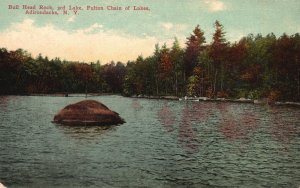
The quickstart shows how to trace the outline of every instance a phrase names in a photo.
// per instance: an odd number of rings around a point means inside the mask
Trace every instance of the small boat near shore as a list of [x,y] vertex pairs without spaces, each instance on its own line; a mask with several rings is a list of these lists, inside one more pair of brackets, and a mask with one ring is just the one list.
[[197,102],[201,101],[214,102],[224,102],[243,103],[247,103],[263,105],[290,106],[300,107],[300,103],[296,102],[289,102],[275,101],[271,101],[265,98],[261,99],[255,99],[243,98],[235,99],[219,98],[199,97],[196,96],[192,97],[184,96],[186,97],[167,96],[155,96],[139,95],[130,96],[133,98],[155,99],[173,100],[184,101],[190,101]]

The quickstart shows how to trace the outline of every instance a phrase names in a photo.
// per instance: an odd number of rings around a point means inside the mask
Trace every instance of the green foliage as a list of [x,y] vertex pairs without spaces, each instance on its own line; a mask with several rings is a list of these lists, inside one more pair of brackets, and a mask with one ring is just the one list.
[[58,58],[50,60],[46,57],[43,57],[40,53],[37,58],[32,58],[27,52],[20,49],[8,52],[6,49],[2,48],[0,51],[0,94],[16,94],[39,93],[68,93],[73,92],[77,93],[92,92],[108,92],[121,93],[123,90],[122,86],[126,72],[126,68],[125,65],[119,62],[116,64],[112,63],[108,65],[102,65],[98,62],[89,64],[76,62],[62,61]]
[[199,81],[198,77],[194,75],[192,77],[191,75],[188,79],[187,94],[189,96],[196,96],[197,94],[197,90],[196,92],[197,88],[197,85]]
[[120,62],[101,65],[99,61],[95,63],[90,63],[62,61],[58,58],[50,60],[40,54],[38,57],[34,58],[27,52],[21,49],[14,51],[8,51],[4,48],[0,48],[0,94],[52,93],[61,92],[76,92],[83,93],[87,91],[100,93],[102,92],[121,93],[127,96],[138,95],[147,95],[204,96],[211,97],[248,98],[252,99],[267,98],[271,100],[300,101],[300,37],[299,33],[289,36],[284,34],[278,38],[272,33],[265,36],[259,34],[255,36],[251,34],[232,44],[226,41],[224,26],[217,20],[214,25],[215,29],[211,43],[205,45],[204,33],[198,25],[187,39],[185,48],[181,48],[176,37],[171,48],[165,44],[161,47],[156,43],[153,55],[145,58],[140,56],[134,61],[130,61],[126,65]]
[[187,40],[186,44],[187,46],[184,55],[184,70],[185,76],[190,77],[197,63],[198,57],[200,53],[204,48],[204,46],[203,46],[206,41],[205,42],[204,32],[201,30],[199,25],[197,25],[193,32]]
[[262,91],[257,89],[253,90],[243,89],[238,89],[238,93],[237,91],[238,95],[237,93],[236,98],[243,98],[254,99],[252,100],[258,99],[263,97],[263,95]]

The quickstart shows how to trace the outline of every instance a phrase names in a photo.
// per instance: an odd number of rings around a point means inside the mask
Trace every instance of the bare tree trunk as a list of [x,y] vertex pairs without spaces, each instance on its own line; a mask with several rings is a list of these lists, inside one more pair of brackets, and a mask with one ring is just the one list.
[[298,69],[298,98],[300,95],[300,69]]
[[184,69],[183,76],[183,82],[184,84],[183,91],[185,94],[186,96],[186,73]]
[[202,84],[201,82],[202,87],[201,91],[202,89],[201,97],[205,96],[204,95],[204,78],[205,74],[203,70],[202,75],[202,79],[201,80]]
[[158,84],[158,80],[157,75],[155,79],[156,85],[156,94],[158,97],[159,93]]
[[214,83],[213,94],[215,97],[216,90],[216,86],[217,78],[218,70],[216,70],[215,73]]
[[224,82],[223,84],[224,80],[224,68],[222,64],[221,67],[221,79],[220,88],[222,92],[223,90],[223,86]]
[[186,71],[184,67],[183,74],[183,80],[185,84],[186,78]]
[[85,98],[87,98],[87,80],[85,83]]
[[164,85],[165,85],[165,95],[167,95],[167,80]]
[[175,93],[177,97],[178,95],[178,76],[176,71],[175,76]]

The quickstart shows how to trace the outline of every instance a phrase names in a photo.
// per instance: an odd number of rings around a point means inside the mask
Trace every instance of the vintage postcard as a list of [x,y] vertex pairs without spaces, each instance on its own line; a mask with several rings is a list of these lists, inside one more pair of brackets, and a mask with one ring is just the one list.
[[21,187],[291,187],[298,188],[300,184],[299,158],[300,107],[300,0],[75,0],[0,0],[0,188]]

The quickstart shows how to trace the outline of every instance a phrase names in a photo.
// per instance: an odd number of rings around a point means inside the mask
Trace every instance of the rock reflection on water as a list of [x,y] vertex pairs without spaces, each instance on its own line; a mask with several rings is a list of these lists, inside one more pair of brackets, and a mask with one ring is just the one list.
[[97,139],[102,136],[110,132],[115,130],[117,127],[117,125],[103,126],[73,126],[61,125],[57,125],[57,126],[65,135],[75,139],[82,139],[91,140],[97,138]]

